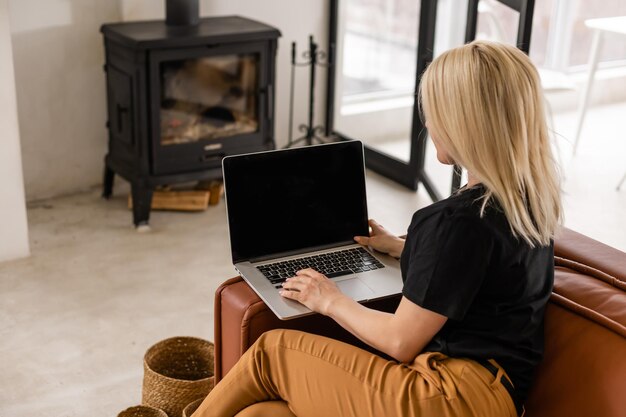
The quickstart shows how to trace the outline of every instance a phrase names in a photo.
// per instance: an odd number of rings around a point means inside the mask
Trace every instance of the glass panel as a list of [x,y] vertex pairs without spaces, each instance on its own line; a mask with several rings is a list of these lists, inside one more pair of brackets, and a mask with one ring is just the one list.
[[519,25],[519,13],[505,5],[495,0],[480,0],[478,7],[478,13],[476,39],[490,40],[509,44],[516,45],[518,27]]
[[411,133],[415,88],[419,7],[419,1],[411,0],[345,0],[340,2],[340,22],[338,34],[338,53],[337,90],[335,106],[335,130],[351,138],[361,140],[370,147],[406,162],[410,161]]
[[[589,56],[593,34],[593,30],[587,27],[583,22],[588,19],[622,16],[626,16],[626,0],[581,1],[575,1],[575,10],[566,30],[571,31],[571,47],[569,53],[569,66],[584,65],[588,63]],[[605,61],[622,60],[626,59],[626,45],[623,35],[615,35],[607,34],[599,55],[599,61]]]
[[[622,16],[626,16],[626,2],[622,0],[607,0],[600,2],[573,0],[547,0],[535,3],[531,40],[530,57],[538,67],[563,71],[573,66],[587,65],[594,31],[584,24],[587,19]],[[515,44],[518,24],[519,14],[496,0],[481,0],[479,4],[479,15],[477,25],[477,38],[493,40]],[[623,36],[607,34],[600,52],[600,62],[626,60],[626,42],[623,42]]]
[[543,0],[545,1],[535,2],[534,9],[532,29],[529,55],[534,64],[540,67],[554,67],[554,63],[550,62],[548,57],[549,49],[549,44],[556,34],[553,31],[553,25],[554,15],[553,11],[555,7],[556,0]]
[[165,62],[161,63],[161,145],[180,144],[194,142],[204,139],[214,139],[259,131],[257,100],[258,85],[257,77],[258,55],[249,54],[245,55],[229,55]]

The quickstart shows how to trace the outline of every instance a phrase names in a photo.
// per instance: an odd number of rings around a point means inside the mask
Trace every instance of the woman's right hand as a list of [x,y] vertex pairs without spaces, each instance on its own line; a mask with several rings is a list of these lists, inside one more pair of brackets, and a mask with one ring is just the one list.
[[405,240],[399,237],[394,235],[388,231],[382,226],[372,219],[368,222],[371,229],[370,235],[369,237],[363,236],[357,236],[353,239],[358,243],[366,246],[370,246],[377,251],[388,254],[396,258],[399,258],[404,247]]

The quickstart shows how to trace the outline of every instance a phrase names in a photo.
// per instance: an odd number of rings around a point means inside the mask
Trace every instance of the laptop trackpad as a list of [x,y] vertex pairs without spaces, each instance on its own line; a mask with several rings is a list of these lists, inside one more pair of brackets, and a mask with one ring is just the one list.
[[336,283],[339,288],[343,293],[357,301],[366,300],[370,299],[374,293],[369,287],[362,283],[359,279],[354,278],[340,281]]

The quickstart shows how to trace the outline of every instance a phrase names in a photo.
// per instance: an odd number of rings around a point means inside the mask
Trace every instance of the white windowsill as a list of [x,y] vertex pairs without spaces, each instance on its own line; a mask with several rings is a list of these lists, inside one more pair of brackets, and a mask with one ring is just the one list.
[[367,100],[341,105],[341,115],[346,116],[369,113],[373,113],[390,110],[409,108],[413,107],[415,101],[413,95],[406,96],[389,98],[375,98],[373,97]]
[[[355,98],[351,98],[348,103],[343,104],[340,111],[342,116],[347,116],[381,112],[391,110],[413,108],[415,100],[413,95],[391,96],[387,93],[382,92],[377,94],[370,94]],[[586,71],[579,71],[569,74],[552,70],[540,69],[540,73],[546,94],[564,92],[577,92],[586,81],[588,74]],[[594,81],[603,81],[611,83],[615,82],[617,90],[623,85],[626,78],[626,66],[618,66],[620,67],[604,68],[598,69],[595,74]]]

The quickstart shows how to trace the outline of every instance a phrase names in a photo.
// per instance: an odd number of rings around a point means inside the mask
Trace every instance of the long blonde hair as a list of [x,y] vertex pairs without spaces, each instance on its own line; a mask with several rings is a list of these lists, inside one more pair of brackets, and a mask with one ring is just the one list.
[[527,56],[515,47],[493,42],[475,41],[466,45],[447,51],[433,61],[422,76],[420,87],[420,100],[424,114],[436,139],[447,151],[454,162],[467,169],[487,189],[482,201],[481,216],[489,202],[494,197],[503,209],[514,235],[522,238],[532,246],[549,244],[561,219],[560,183],[551,149],[541,87],[538,72]]

